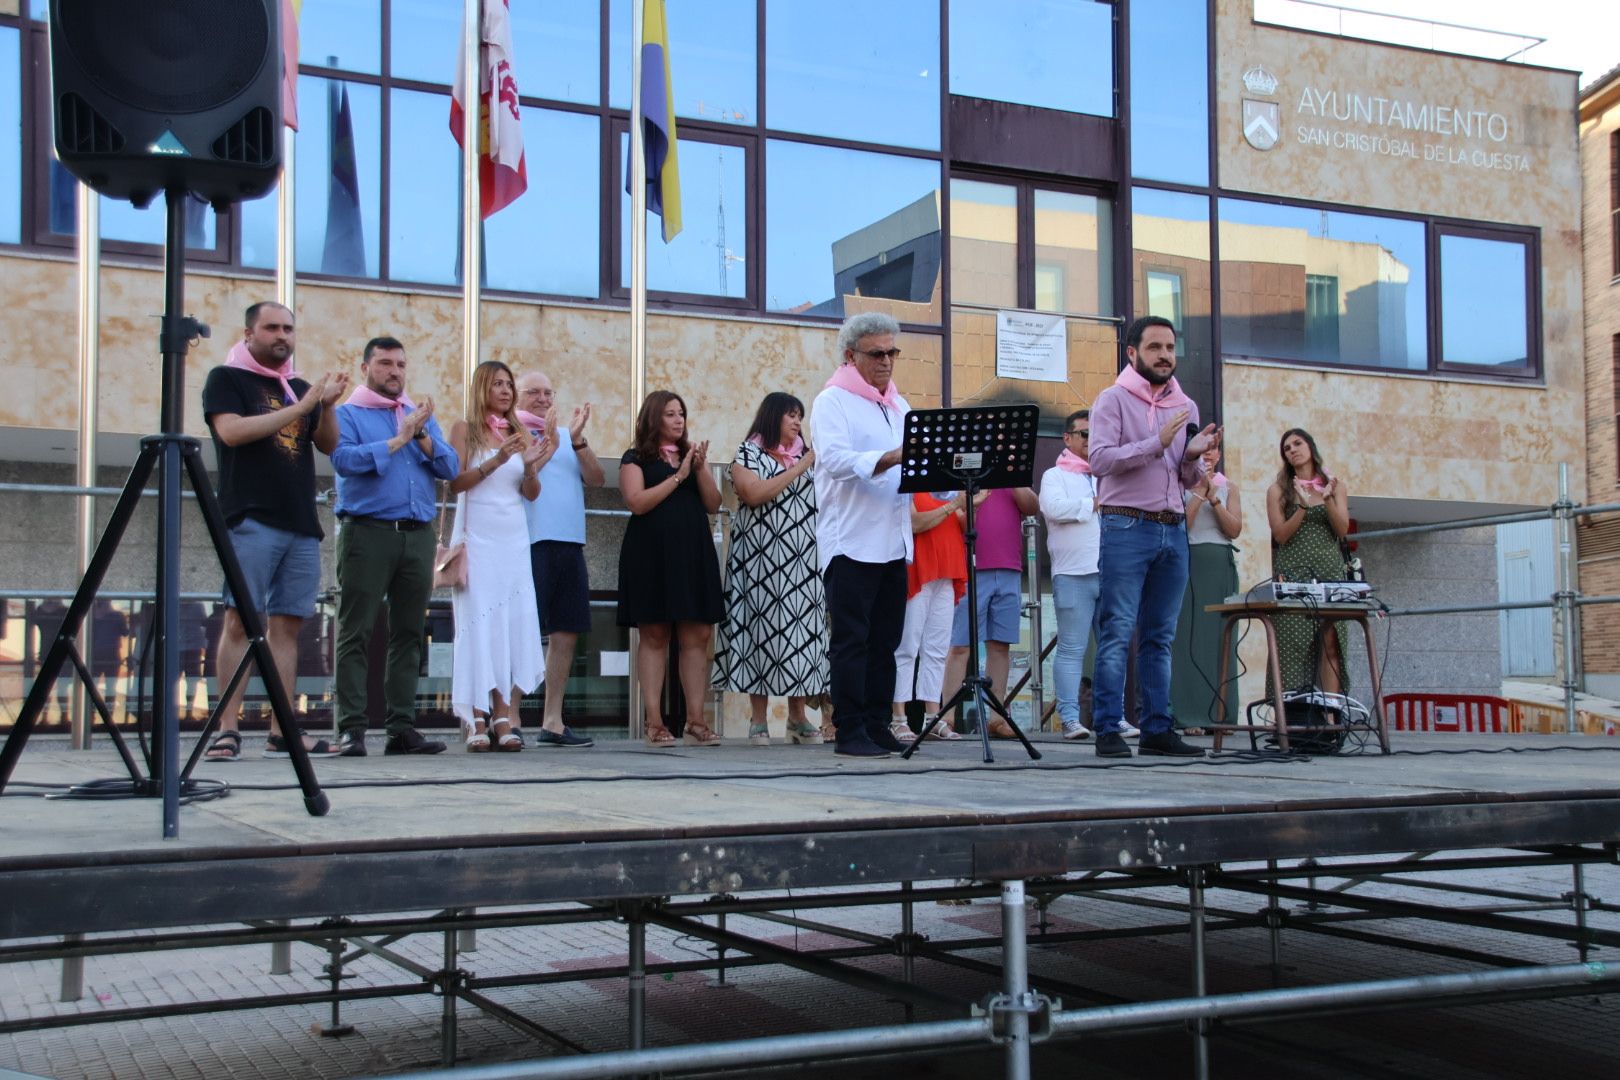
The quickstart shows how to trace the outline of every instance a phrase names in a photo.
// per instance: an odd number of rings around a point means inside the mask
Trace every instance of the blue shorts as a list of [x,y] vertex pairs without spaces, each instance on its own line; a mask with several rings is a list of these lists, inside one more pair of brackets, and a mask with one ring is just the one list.
[[[321,575],[320,540],[316,537],[286,531],[250,518],[244,518],[230,529],[230,539],[247,584],[253,606],[260,614],[307,618],[313,614]],[[227,583],[222,598],[226,606],[234,606]]]
[[[979,628],[981,641],[1013,643],[1020,639],[1021,574],[1018,570],[1002,569],[978,570],[976,577]],[[952,647],[965,647],[970,643],[967,619],[968,604],[965,593],[963,600],[957,603],[953,618]]]
[[591,619],[587,567],[581,543],[541,540],[530,545],[531,565],[542,637],[554,632],[585,633],[591,629]]

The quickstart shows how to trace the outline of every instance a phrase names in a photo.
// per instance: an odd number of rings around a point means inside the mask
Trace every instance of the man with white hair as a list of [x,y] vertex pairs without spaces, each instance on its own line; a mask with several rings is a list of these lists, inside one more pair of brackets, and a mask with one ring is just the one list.
[[891,379],[900,351],[893,341],[900,329],[895,319],[881,312],[865,312],[848,318],[839,332],[840,365],[812,404],[811,431],[817,457],[814,480],[818,506],[817,540],[830,620],[830,689],[836,733],[835,754],[876,759],[904,748],[888,730],[891,698],[896,678],[895,652],[903,631],[907,589],[906,566],[913,553],[908,498],[899,492],[904,416],[910,410]]

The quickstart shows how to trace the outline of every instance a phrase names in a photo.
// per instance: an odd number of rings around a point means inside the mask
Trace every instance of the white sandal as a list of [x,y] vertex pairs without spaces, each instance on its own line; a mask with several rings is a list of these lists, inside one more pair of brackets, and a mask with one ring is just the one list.
[[476,732],[468,735],[465,742],[466,752],[471,753],[485,753],[491,751],[491,741],[487,732]]
[[963,738],[948,721],[940,720],[933,728],[930,734],[931,738],[944,741],[956,741]]

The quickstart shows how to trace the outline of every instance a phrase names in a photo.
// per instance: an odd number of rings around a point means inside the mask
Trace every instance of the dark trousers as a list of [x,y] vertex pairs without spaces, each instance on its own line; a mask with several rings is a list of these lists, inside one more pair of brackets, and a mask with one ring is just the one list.
[[359,522],[348,522],[340,529],[337,545],[337,579],[340,588],[337,615],[335,691],[338,728],[367,728],[367,650],[381,603],[387,601],[389,632],[384,680],[388,735],[413,727],[427,604],[432,590],[435,537],[431,528],[400,532]]
[[836,726],[841,739],[872,724],[888,724],[896,677],[895,653],[904,629],[907,583],[906,562],[902,559],[886,563],[866,563],[839,556],[833,558],[823,576],[830,622],[830,690]]

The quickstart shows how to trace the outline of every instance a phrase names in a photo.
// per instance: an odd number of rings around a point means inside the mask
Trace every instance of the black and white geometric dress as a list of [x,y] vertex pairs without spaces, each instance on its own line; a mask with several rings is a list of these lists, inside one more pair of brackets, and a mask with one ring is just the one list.
[[[756,508],[739,502],[727,564],[725,617],[720,626],[713,681],[715,688],[733,692],[777,696],[815,696],[827,691],[829,675],[827,622],[823,584],[817,569],[816,502],[811,470],[807,470],[771,501]],[[765,481],[787,471],[779,461],[749,441],[738,447],[735,461]]]

